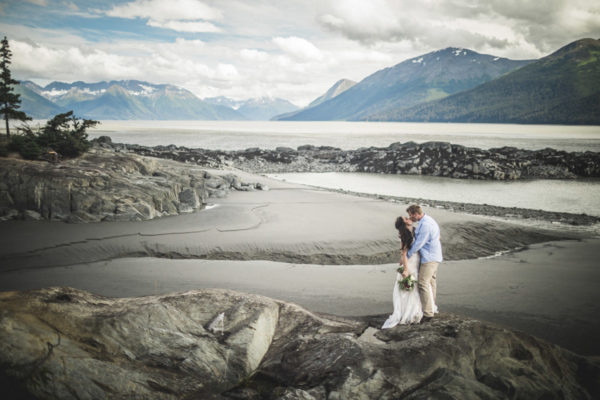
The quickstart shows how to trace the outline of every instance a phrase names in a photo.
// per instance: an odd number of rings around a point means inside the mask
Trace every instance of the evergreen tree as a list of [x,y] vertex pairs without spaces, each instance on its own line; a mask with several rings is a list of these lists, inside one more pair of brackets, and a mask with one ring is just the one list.
[[18,110],[21,102],[20,95],[13,92],[13,86],[20,83],[16,80],[12,79],[9,67],[11,60],[12,54],[9,48],[9,44],[7,38],[6,37],[1,41],[0,54],[0,114],[4,115],[6,126],[6,131],[7,137],[10,137],[9,124],[9,119],[14,119],[23,121],[32,119],[23,112]]

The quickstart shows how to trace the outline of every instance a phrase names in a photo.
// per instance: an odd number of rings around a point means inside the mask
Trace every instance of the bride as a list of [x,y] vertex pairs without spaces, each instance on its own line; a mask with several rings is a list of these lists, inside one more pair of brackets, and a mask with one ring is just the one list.
[[[420,322],[423,316],[422,307],[417,286],[410,290],[401,290],[398,283],[404,277],[398,272],[394,281],[393,296],[393,303],[394,311],[385,322],[381,329],[391,328],[399,324],[415,324]],[[409,218],[402,217],[398,217],[395,222],[395,226],[399,233],[401,244],[401,261],[400,265],[404,266],[406,276],[411,275],[418,280],[418,271],[420,263],[420,255],[416,251],[412,257],[407,260],[406,255],[414,240],[412,222]],[[437,312],[437,308],[434,304],[434,312]]]

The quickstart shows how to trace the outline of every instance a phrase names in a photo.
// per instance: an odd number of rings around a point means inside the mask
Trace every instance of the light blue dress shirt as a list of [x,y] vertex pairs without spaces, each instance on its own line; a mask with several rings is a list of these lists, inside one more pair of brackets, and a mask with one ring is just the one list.
[[440,238],[440,229],[435,220],[427,215],[424,215],[415,229],[415,240],[412,245],[407,254],[407,258],[409,258],[418,251],[421,257],[421,263],[434,262],[442,262],[443,259]]

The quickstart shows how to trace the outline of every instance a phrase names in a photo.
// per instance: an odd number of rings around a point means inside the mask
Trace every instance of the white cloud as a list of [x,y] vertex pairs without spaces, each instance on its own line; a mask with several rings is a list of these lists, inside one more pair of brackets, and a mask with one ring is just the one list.
[[137,18],[148,19],[147,25],[154,27],[173,30],[180,32],[196,33],[209,32],[214,33],[223,31],[210,21],[217,21],[223,18],[222,12],[197,0],[136,0],[136,1],[116,6],[105,13],[109,16],[130,19]]
[[546,1],[500,0],[491,0],[484,2],[474,2],[470,0],[428,1],[397,0],[393,1],[376,0],[365,2],[358,0],[332,0],[320,9],[316,20],[326,29],[367,46],[374,46],[378,44],[405,41],[422,50],[433,50],[449,46],[466,47],[478,51],[488,49],[497,55],[508,56],[529,53],[525,58],[537,57],[572,41],[585,36],[596,37],[600,30],[600,8],[585,0],[550,0]]
[[307,40],[299,37],[276,37],[272,40],[277,46],[285,52],[293,57],[308,60],[320,60],[323,56],[321,52],[317,47]]
[[194,33],[209,32],[213,32],[213,33],[222,31],[220,28],[209,22],[205,22],[195,21],[191,22],[187,21],[157,21],[151,20],[147,23],[150,26],[169,29],[180,32],[190,32]]
[[[172,1],[137,0],[112,6],[108,15],[124,18],[140,18],[141,22],[164,29],[165,37],[161,39],[155,35],[149,40],[132,32],[125,35],[107,30],[92,38],[89,30],[66,26],[61,29],[42,29],[31,26],[8,24],[9,17],[0,21],[0,30],[10,38],[13,55],[13,75],[18,79],[98,81],[112,79],[137,79],[157,83],[171,83],[188,89],[201,97],[223,95],[238,99],[268,95],[285,98],[297,104],[306,104],[324,92],[341,77],[359,81],[374,72],[427,52],[450,46],[463,47],[493,55],[512,58],[533,58],[543,56],[574,40],[584,37],[600,38],[600,9],[588,0],[549,0],[550,3],[520,0],[490,0],[482,3],[469,0],[425,0],[418,2],[406,0],[291,0],[283,2],[272,0],[257,0],[250,2],[239,0],[176,0]],[[107,13],[86,10],[81,6],[82,12],[70,14],[74,17],[84,17],[86,11],[100,19]],[[69,0],[61,0],[50,4],[59,4],[68,12]],[[186,38],[172,39],[173,30],[183,32]],[[204,35],[205,32],[218,32],[218,35]]]
[[121,76],[128,77],[139,73],[135,65],[128,63],[122,56],[111,54],[101,50],[94,50],[86,52],[76,47],[61,49],[51,48],[13,40],[10,44],[13,54],[13,67],[22,75],[45,79],[60,79],[76,71],[79,76],[84,76],[88,79],[94,80],[109,79],[117,79]]
[[126,18],[148,18],[155,21],[188,20],[208,20],[212,21],[222,19],[222,12],[197,0],[137,0],[135,1],[114,7],[105,14],[113,17]]
[[269,55],[267,52],[261,51],[254,49],[243,49],[240,51],[240,55],[243,59],[254,62],[264,62],[268,60],[269,59]]

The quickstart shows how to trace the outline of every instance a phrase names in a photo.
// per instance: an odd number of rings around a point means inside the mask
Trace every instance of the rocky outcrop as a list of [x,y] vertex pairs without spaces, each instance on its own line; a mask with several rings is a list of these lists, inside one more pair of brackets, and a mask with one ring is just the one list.
[[0,293],[0,379],[3,395],[16,391],[40,399],[192,399],[409,399],[432,398],[461,399],[591,399],[600,397],[600,363],[598,359],[580,356],[530,336],[454,315],[443,315],[426,324],[398,327],[383,331],[378,328],[386,317],[347,319],[314,314],[294,305],[259,296],[223,290],[209,290],[136,298],[104,298],[70,288],[50,288],[37,291]]
[[583,177],[600,177],[600,153],[590,152],[568,152],[551,149],[533,151],[507,147],[486,150],[441,142],[430,142],[419,144],[408,142],[406,143],[394,143],[386,148],[363,148],[355,150],[346,150],[325,146],[318,147],[309,145],[301,146],[296,149],[282,147],[272,150],[254,148],[238,151],[226,151],[195,149],[173,146],[158,146],[153,148],[136,145],[117,145],[140,154],[189,162],[214,167],[229,165],[252,172],[270,173],[293,172],[359,172],[438,176],[456,178],[496,180],[536,179],[567,179]]
[[95,147],[81,157],[56,164],[39,161],[30,161],[6,158],[0,158],[0,218],[42,219],[71,222],[122,221],[144,220],[190,212],[200,209],[212,198],[224,197],[230,190],[251,190],[264,188],[258,184],[245,184],[232,174],[213,175],[196,166],[177,163],[99,147]]

